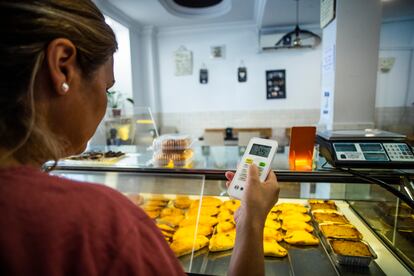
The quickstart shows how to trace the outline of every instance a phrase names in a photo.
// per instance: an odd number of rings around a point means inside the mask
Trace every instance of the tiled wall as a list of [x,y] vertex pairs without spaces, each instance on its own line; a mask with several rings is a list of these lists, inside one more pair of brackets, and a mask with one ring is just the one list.
[[276,137],[284,136],[285,127],[290,127],[294,125],[317,125],[319,118],[319,109],[310,109],[308,110],[275,110],[253,111],[233,111],[211,112],[172,113],[165,113],[157,114],[162,126],[175,126],[179,132],[189,134],[195,137],[199,137],[203,135],[204,129],[209,128],[222,128],[231,127],[238,128],[261,127],[266,128],[271,127],[273,130],[273,135]]
[[376,127],[382,129],[409,135],[414,133],[414,106],[412,107],[382,107],[376,108],[375,117]]
[[[319,121],[319,109],[310,109],[308,110],[274,110],[252,111],[233,111],[211,112],[170,113],[162,113],[156,114],[160,127],[175,127],[178,132],[189,134],[196,138],[201,137],[205,128],[221,128],[232,127],[236,128],[263,127],[271,127],[273,130],[273,135],[277,138],[284,137],[284,131],[286,127],[302,125],[317,125]],[[381,129],[398,132],[404,134],[414,134],[414,107],[377,107],[375,115],[375,127]],[[358,129],[365,128],[359,122],[354,125],[347,125],[346,129]]]

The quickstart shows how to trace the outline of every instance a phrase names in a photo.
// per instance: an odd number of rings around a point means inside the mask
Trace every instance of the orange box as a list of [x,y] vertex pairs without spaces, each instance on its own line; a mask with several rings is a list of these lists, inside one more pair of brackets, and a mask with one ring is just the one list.
[[289,155],[289,166],[291,170],[300,171],[307,171],[312,170],[313,158],[313,152],[315,143],[316,127],[308,126],[303,127],[292,127],[291,131],[291,135]]

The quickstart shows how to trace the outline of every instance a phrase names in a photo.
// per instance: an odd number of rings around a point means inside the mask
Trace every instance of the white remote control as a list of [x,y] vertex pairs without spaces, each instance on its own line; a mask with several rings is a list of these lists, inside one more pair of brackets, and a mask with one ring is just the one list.
[[241,199],[245,188],[245,183],[246,183],[249,165],[254,164],[258,167],[259,171],[259,178],[261,182],[265,181],[269,172],[271,168],[271,164],[275,155],[278,145],[277,141],[259,138],[252,138],[249,143],[238,167],[235,175],[228,189],[228,194],[234,198]]

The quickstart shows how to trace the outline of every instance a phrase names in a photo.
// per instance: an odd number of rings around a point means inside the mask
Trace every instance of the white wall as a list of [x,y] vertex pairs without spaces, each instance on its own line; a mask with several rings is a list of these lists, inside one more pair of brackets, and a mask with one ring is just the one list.
[[[105,16],[105,20],[110,27],[114,30],[118,44],[118,49],[114,56],[114,75],[116,83],[111,89],[112,90],[121,92],[125,97],[133,98],[132,83],[131,54],[131,46],[129,29],[125,26],[118,22],[108,16]],[[125,109],[132,112],[131,106],[127,105],[128,101],[125,105]]]
[[[258,38],[256,30],[253,26],[242,26],[227,29],[178,32],[160,32],[158,40],[160,71],[160,85],[161,108],[162,112],[190,112],[256,110],[319,109],[320,99],[320,76],[321,52],[320,47],[315,50],[282,50],[270,53],[258,53]],[[266,100],[265,71],[272,69],[286,69],[287,81],[286,79],[287,99]],[[182,45],[193,52],[193,74],[189,76],[175,76],[173,53]],[[210,60],[210,46],[225,45],[226,49],[226,57],[222,60]],[[242,59],[248,71],[248,81],[244,83],[237,83],[237,69],[240,63]],[[209,71],[209,83],[205,85],[199,84],[199,69],[204,62]]]
[[377,90],[376,107],[391,107],[412,106],[414,101],[414,62],[413,58],[414,40],[414,19],[410,21],[386,22],[382,24],[380,40],[380,57],[395,57],[395,62],[393,68],[388,72],[378,72],[377,85]]

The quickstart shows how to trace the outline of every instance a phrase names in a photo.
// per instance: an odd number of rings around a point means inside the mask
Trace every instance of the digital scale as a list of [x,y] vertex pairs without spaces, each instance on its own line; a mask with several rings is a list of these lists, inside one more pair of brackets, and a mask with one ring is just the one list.
[[405,142],[406,136],[395,133],[379,130],[343,130],[341,131],[323,131],[317,133],[316,141],[320,146],[319,151],[332,166],[336,167],[359,168],[394,168],[405,169],[409,168],[414,169],[414,156],[413,149]]

